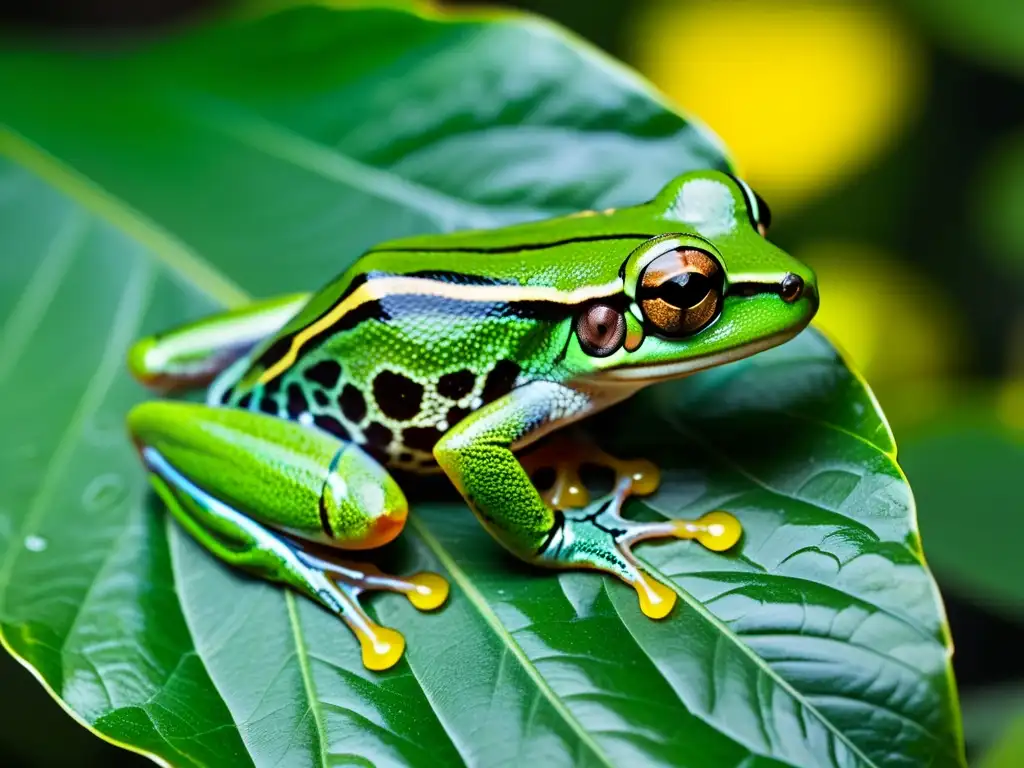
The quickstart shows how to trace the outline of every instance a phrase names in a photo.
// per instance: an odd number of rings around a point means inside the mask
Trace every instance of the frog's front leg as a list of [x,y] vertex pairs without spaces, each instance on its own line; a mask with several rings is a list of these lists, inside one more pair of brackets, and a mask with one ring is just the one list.
[[163,392],[170,392],[206,385],[235,361],[249,352],[254,346],[279,330],[309,299],[309,294],[293,294],[255,301],[247,305],[219,313],[137,341],[130,350],[128,357],[129,368],[134,377],[148,387]]
[[534,382],[518,389],[470,415],[447,433],[433,449],[439,464],[451,478],[488,531],[509,550],[527,562],[554,568],[592,568],[612,573],[636,589],[643,612],[653,619],[668,615],[676,599],[675,591],[648,576],[630,549],[633,544],[644,539],[671,538],[695,539],[710,549],[722,552],[735,544],[742,532],[737,520],[724,512],[712,512],[696,521],[676,520],[652,523],[629,521],[619,514],[633,482],[629,475],[623,476],[612,493],[577,509],[562,511],[548,508],[512,450],[592,410],[587,394],[552,382]]
[[448,584],[438,575],[422,573],[404,579],[387,576],[371,566],[342,566],[311,553],[303,540],[345,549],[369,549],[389,542],[402,530],[407,512],[405,499],[393,478],[356,446],[293,422],[245,411],[158,400],[136,406],[129,415],[128,424],[157,491],[179,523],[207,549],[230,564],[290,586],[318,602],[345,621],[360,640],[364,664],[371,669],[387,669],[399,661],[405,641],[397,631],[377,625],[360,606],[359,597],[365,591],[386,590],[404,593],[413,605],[426,611],[440,606],[447,597]]

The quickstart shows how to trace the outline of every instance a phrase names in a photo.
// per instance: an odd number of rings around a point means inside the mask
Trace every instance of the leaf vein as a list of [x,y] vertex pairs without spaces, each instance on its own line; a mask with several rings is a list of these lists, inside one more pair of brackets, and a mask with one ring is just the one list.
[[50,242],[37,267],[5,324],[0,342],[0,383],[9,375],[32,334],[44,317],[78,250],[84,241],[88,229],[86,216],[80,210],[72,209]]
[[468,576],[420,519],[415,516],[410,518],[410,525],[438,559],[465,594],[471,604],[518,662],[539,691],[548,701],[553,710],[562,718],[577,737],[580,749],[586,748],[600,761],[611,768],[614,764],[600,746],[560,699],[501,622]]
[[295,595],[289,590],[285,590],[284,598],[295,645],[301,674],[305,691],[309,704],[309,711],[314,721],[318,742],[320,763],[324,768],[328,767],[326,736],[326,732],[320,707],[321,703],[318,699],[307,652],[307,646],[297,613],[295,602]]

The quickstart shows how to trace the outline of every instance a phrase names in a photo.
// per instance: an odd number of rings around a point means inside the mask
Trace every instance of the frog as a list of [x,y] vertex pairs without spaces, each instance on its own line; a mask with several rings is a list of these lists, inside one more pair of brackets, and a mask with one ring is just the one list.
[[[220,560],[302,593],[342,620],[356,636],[366,669],[389,670],[402,657],[406,645],[400,630],[375,623],[364,605],[365,592],[400,592],[419,610],[434,611],[448,600],[449,582],[438,573],[386,574],[364,555],[396,539],[410,515],[401,478],[437,472],[447,476],[490,536],[526,563],[557,570],[590,569],[614,576],[635,590],[642,614],[657,620],[670,614],[678,593],[639,559],[632,548],[644,540],[688,539],[724,556],[742,538],[742,524],[726,510],[714,510],[694,520],[637,521],[622,514],[627,498],[657,490],[657,466],[645,458],[626,460],[556,442],[566,428],[655,384],[742,359],[784,343],[808,326],[819,305],[815,272],[768,240],[771,210],[744,180],[719,169],[679,174],[647,202],[615,209],[585,211],[497,228],[410,236],[374,245],[319,291],[259,299],[139,340],[128,351],[130,373],[162,397],[140,402],[127,413],[128,431],[155,492],[181,527]],[[578,479],[583,460],[614,471],[612,488],[592,499]],[[539,455],[559,481],[541,489],[529,457]],[[175,396],[190,389],[205,389],[204,403]]]

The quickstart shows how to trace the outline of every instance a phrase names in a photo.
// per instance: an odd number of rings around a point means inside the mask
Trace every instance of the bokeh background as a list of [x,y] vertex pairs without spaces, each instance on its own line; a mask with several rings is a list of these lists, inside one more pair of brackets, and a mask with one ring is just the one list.
[[[894,428],[902,463],[915,491],[926,553],[943,590],[956,646],[955,660],[971,764],[991,768],[1024,767],[1024,573],[1024,1],[1014,0],[520,0],[491,5],[517,6],[552,18],[645,74],[674,102],[709,125],[729,146],[744,176],[770,204],[774,215],[771,239],[818,270],[823,301],[817,324],[828,332],[870,382]],[[0,8],[0,34],[46,34],[89,45],[158,36],[213,15],[268,9],[280,2],[233,3],[210,0],[25,0]],[[110,748],[71,722],[16,662],[0,658],[0,765],[55,765],[72,747],[82,766],[149,764],[136,756]]]

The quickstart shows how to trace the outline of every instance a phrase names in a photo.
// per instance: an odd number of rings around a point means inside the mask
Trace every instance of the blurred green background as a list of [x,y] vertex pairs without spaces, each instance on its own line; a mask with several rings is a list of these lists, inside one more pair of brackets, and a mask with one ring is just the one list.
[[[743,174],[773,208],[773,240],[817,269],[824,301],[817,324],[830,334],[872,385],[896,432],[901,462],[915,490],[926,553],[943,589],[957,650],[955,658],[971,763],[989,768],[1024,766],[1024,608],[1024,275],[1024,3],[1019,0],[895,0],[522,0],[508,3],[552,18],[644,73],[673,101],[708,124],[731,148]],[[26,0],[2,5],[0,24],[7,35],[48,35],[91,45],[148,39],[211,15],[274,7],[273,0],[242,4],[199,0]],[[0,765],[54,765],[73,745],[80,766],[149,764],[104,744],[73,724],[17,664],[5,656],[0,661],[3,718],[0,722]]]

